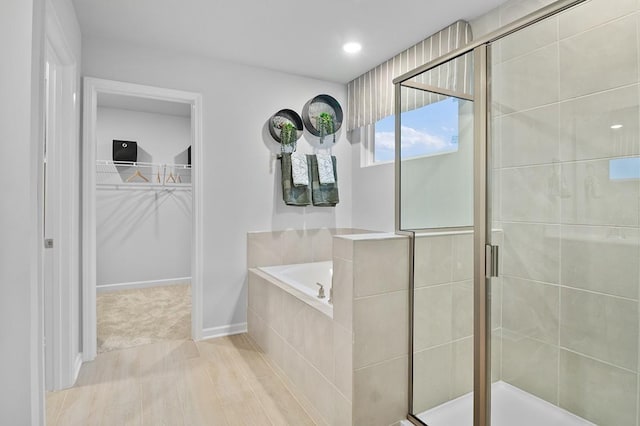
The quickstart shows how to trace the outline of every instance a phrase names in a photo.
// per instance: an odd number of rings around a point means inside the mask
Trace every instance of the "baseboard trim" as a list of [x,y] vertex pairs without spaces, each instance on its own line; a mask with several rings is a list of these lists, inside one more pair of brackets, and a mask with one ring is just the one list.
[[79,376],[80,370],[82,366],[83,362],[83,357],[82,353],[77,353],[75,358],[73,376],[72,387],[76,382]]
[[191,284],[191,277],[183,277],[181,278],[177,278],[157,280],[119,283],[100,285],[96,286],[97,293],[103,293],[131,289],[149,288],[150,287],[163,286],[179,284]]
[[202,329],[202,339],[204,340],[219,337],[233,335],[242,333],[246,333],[248,329],[247,322],[239,323],[216,327]]

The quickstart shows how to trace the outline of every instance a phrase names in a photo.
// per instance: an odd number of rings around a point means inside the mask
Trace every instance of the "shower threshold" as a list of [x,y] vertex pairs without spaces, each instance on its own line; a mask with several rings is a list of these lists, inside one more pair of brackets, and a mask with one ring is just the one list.
[[[538,426],[542,425],[549,426],[582,426],[594,424],[563,409],[502,381],[498,381],[492,385],[492,398],[491,426]],[[473,426],[473,393],[469,393],[455,399],[442,404],[420,414],[416,417],[431,426]]]

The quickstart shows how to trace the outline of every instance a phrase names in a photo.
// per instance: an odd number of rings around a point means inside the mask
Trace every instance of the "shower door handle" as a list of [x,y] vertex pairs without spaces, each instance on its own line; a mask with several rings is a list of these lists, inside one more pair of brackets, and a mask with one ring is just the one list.
[[485,257],[486,261],[485,270],[485,274],[486,278],[499,277],[499,246],[495,245],[485,245],[485,251],[486,255]]

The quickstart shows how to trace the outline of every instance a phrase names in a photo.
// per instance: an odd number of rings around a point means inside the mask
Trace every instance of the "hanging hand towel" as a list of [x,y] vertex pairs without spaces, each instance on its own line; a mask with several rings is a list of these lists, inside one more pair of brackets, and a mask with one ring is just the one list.
[[333,207],[339,202],[337,170],[335,157],[331,156],[334,183],[322,184],[320,182],[318,170],[319,170],[317,156],[311,155],[307,157],[310,164],[311,174],[312,200],[314,206],[318,206]]
[[293,182],[292,173],[292,162],[290,153],[283,153],[281,159],[282,189],[284,202],[288,205],[301,206],[310,205],[312,200],[311,189],[311,185],[303,186],[295,186]]
[[317,159],[319,179],[320,184],[333,184],[336,182],[334,176],[334,171],[332,159],[332,156],[327,154],[317,154]]
[[307,157],[305,154],[296,153],[292,153],[291,156],[292,171],[293,183],[296,186],[309,186],[309,170],[308,166]]

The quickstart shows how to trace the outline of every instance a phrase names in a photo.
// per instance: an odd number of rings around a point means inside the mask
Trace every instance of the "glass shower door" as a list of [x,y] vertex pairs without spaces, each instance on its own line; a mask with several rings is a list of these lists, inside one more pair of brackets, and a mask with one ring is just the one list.
[[493,374],[491,424],[499,426],[578,425],[624,426],[638,424],[638,306],[640,274],[640,130],[637,5],[628,2],[593,0],[500,39],[490,45],[491,108],[490,152],[493,152],[489,191],[491,200],[492,244],[500,246],[501,275],[491,283],[495,296],[492,302],[493,330],[492,358]]
[[399,200],[398,229],[412,235],[413,268],[411,296],[412,326],[410,389],[410,413],[414,422],[437,426],[473,426],[473,191],[474,105],[472,91],[473,57],[471,53],[445,63],[402,83],[400,90]]

